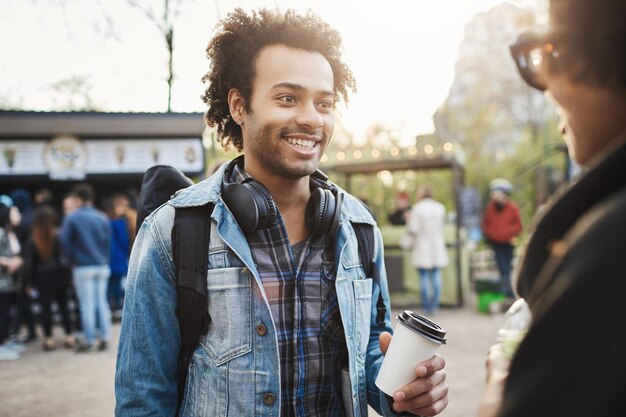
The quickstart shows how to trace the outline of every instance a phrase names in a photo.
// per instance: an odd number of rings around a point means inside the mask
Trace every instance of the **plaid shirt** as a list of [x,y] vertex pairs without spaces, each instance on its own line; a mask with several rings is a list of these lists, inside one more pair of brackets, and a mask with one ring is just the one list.
[[[279,212],[278,221],[271,228],[250,233],[247,238],[261,278],[275,324],[279,346],[281,393],[281,417],[296,416],[344,416],[341,392],[341,369],[347,365],[348,353],[335,288],[334,246],[332,236],[310,237],[291,247]],[[237,165],[231,175],[230,182],[242,182],[248,175]],[[327,186],[322,182],[312,178],[311,187]]]

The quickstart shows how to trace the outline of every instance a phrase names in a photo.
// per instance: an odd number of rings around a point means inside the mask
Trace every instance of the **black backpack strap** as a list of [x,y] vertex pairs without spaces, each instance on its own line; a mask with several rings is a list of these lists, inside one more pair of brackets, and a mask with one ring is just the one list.
[[372,225],[363,223],[352,223],[357,238],[360,258],[365,270],[366,276],[372,278],[374,282],[378,285],[380,290],[377,302],[377,308],[376,323],[381,327],[385,326],[386,305],[385,305],[382,293],[379,271],[374,262],[374,230]]
[[182,402],[190,361],[198,343],[201,334],[206,334],[210,318],[208,312],[207,285],[208,253],[210,234],[211,221],[210,217],[214,207],[213,202],[203,206],[196,207],[176,208],[175,213],[175,219],[172,231],[172,245],[174,261],[176,266],[177,290],[177,317],[179,322],[181,337],[181,347],[178,365],[178,408]]

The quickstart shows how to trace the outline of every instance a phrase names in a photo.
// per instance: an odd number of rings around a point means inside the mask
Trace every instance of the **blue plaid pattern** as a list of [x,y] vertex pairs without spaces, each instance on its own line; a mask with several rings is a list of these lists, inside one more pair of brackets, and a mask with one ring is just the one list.
[[[275,324],[279,346],[281,389],[281,416],[344,416],[341,396],[341,369],[348,364],[347,348],[335,290],[334,246],[332,236],[310,237],[291,247],[279,212],[278,220],[273,227],[249,234],[247,238],[261,278]],[[230,182],[240,182],[248,176],[238,165],[232,172]],[[312,178],[312,188],[326,185]]]

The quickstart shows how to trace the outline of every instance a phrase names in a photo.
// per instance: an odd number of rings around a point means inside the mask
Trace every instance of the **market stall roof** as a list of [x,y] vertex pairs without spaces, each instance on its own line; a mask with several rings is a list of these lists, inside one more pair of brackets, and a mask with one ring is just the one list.
[[322,169],[325,172],[330,172],[348,175],[374,173],[386,170],[388,171],[411,170],[440,169],[447,169],[455,167],[460,168],[464,168],[456,159],[447,157],[433,157],[431,158],[418,158],[408,159],[386,160],[371,161],[338,165],[333,165],[323,166]]
[[69,134],[94,137],[101,136],[122,136],[126,137],[137,136],[198,136],[204,130],[204,123],[202,113],[117,113],[95,112],[48,112],[26,111],[0,111],[0,138],[9,138],[13,139],[49,136],[57,134]]

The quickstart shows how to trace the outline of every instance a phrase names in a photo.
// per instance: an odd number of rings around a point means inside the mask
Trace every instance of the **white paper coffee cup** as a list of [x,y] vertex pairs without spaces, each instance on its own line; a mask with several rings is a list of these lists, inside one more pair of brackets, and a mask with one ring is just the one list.
[[399,389],[416,379],[415,368],[419,363],[432,357],[440,346],[446,343],[446,332],[442,327],[423,316],[410,311],[405,311],[396,317],[397,322],[392,340],[386,353],[375,383],[377,387],[386,394],[390,396]]

